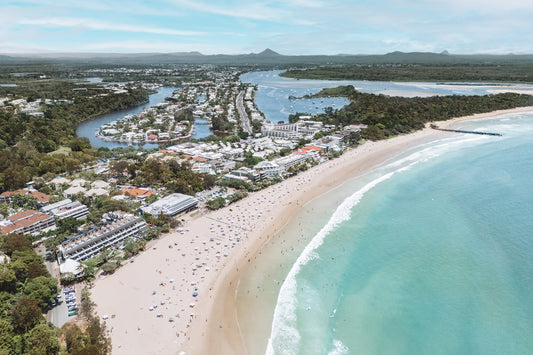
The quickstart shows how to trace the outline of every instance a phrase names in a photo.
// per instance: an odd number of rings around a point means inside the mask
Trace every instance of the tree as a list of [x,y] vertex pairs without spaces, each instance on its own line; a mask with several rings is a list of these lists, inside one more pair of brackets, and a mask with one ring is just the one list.
[[38,300],[34,298],[25,297],[21,297],[12,310],[11,315],[15,329],[17,330],[26,332],[34,326],[44,320],[42,313]]
[[58,354],[60,349],[59,339],[58,341],[57,335],[54,329],[46,324],[39,324],[32,329],[31,329],[26,340],[26,353],[30,355],[54,354]]
[[325,133],[321,131],[317,132],[316,132],[313,137],[314,140],[317,140],[323,138],[325,135]]
[[11,203],[16,206],[20,208],[29,209],[38,209],[39,207],[38,203],[37,198],[36,198],[32,196],[20,194],[15,194],[11,196]]
[[106,273],[113,273],[118,267],[117,263],[113,262],[106,262],[101,266],[102,270]]
[[33,279],[40,276],[45,276],[45,277],[49,275],[48,271],[46,269],[43,264],[35,261],[32,261],[32,262],[28,264],[28,277],[29,279]]
[[12,292],[16,292],[16,288],[17,278],[15,272],[9,267],[6,265],[0,265],[0,291]]
[[30,240],[28,240],[25,236],[17,234],[9,234],[3,238],[2,249],[7,255],[11,256],[13,252],[17,250],[30,249],[32,248],[32,244]]
[[8,320],[4,318],[0,318],[0,354],[9,354],[13,353],[13,349],[14,345],[13,340],[14,333],[14,329],[12,325]]
[[9,204],[3,202],[1,203],[0,204],[0,215],[1,215],[5,218],[9,216]]
[[28,281],[24,288],[24,292],[28,297],[36,299],[42,309],[45,309],[52,300],[54,299],[58,292],[57,287],[57,279],[53,278],[49,278],[44,276],[40,276]]

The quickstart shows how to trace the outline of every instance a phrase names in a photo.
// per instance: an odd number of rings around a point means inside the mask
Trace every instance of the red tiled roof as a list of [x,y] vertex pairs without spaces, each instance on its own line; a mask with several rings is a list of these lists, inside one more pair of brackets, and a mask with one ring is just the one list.
[[15,214],[8,217],[7,219],[8,219],[13,222],[14,222],[18,220],[26,218],[37,213],[38,213],[38,211],[32,210],[22,210]]
[[33,191],[28,194],[33,197],[34,197],[40,202],[48,202],[51,198],[51,196],[43,193],[39,191]]
[[128,194],[133,197],[146,196],[151,196],[155,194],[147,190],[136,188],[132,188],[134,189],[129,189],[123,190],[124,195],[125,194]]
[[323,149],[319,147],[313,146],[306,146],[302,149],[307,150],[313,150],[322,151]]
[[[39,222],[44,221],[50,218],[51,216],[47,214],[31,210],[23,211],[7,218],[13,222],[13,224],[5,226],[0,226],[0,234],[6,234],[10,233],[15,230],[33,225]],[[13,218],[17,216],[17,219]]]
[[28,190],[20,189],[21,190],[11,191],[7,191],[1,194],[0,193],[0,197],[7,197],[12,196],[17,194],[26,195],[36,198],[39,202],[47,202],[50,200],[51,196],[35,190],[30,192]]

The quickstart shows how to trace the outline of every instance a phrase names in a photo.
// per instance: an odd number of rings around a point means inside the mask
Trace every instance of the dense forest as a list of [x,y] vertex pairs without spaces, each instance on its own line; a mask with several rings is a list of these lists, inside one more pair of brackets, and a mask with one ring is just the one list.
[[461,82],[490,82],[511,83],[515,82],[526,83],[533,83],[533,63],[522,63],[509,65],[503,64],[466,64],[444,65],[418,64],[373,64],[338,66],[323,66],[315,68],[296,70],[288,70],[280,75],[297,79],[355,80],[388,81],[421,81],[444,82],[452,81]]
[[78,124],[102,114],[136,106],[147,101],[149,92],[143,89],[131,89],[126,93],[76,97],[70,102],[47,104],[42,105],[44,116],[33,116],[22,113],[16,113],[10,108],[0,108],[0,192],[21,187],[34,176],[40,176],[50,173],[55,174],[74,171],[82,164],[94,160],[98,155],[96,150],[91,147],[87,138],[76,138],[75,131]]
[[171,192],[177,192],[192,195],[197,192],[213,187],[216,179],[211,175],[196,173],[191,170],[190,164],[186,163],[178,163],[175,159],[165,162],[155,159],[148,159],[144,161],[128,161],[124,160],[116,162],[111,169],[118,179],[118,183],[125,182],[129,182],[138,186],[148,186],[165,187]]
[[[84,320],[84,325],[80,328],[79,324],[69,323],[62,329],[55,328],[51,323],[47,323],[43,315],[49,308],[51,303],[58,293],[58,283],[57,279],[50,277],[41,257],[32,249],[32,244],[26,237],[15,234],[2,236],[0,247],[4,255],[10,258],[10,263],[0,265],[0,354],[58,354],[61,350],[70,354],[107,354],[110,350],[110,342],[106,334],[105,326],[100,325],[99,319],[94,315],[93,305],[86,294],[80,310]],[[63,346],[59,340],[63,339]]]
[[[462,96],[458,95],[408,98],[369,94],[356,91],[353,86],[342,86],[337,88],[325,89],[312,97],[335,96],[344,96],[350,99],[351,103],[340,110],[326,109],[325,113],[317,115],[315,119],[325,123],[343,126],[351,124],[365,124],[369,127],[362,132],[362,138],[376,140],[384,139],[395,135],[409,133],[423,128],[427,122],[448,120],[452,118],[504,109],[527,106],[533,106],[533,96],[509,93],[481,96]],[[297,120],[297,115],[290,115],[289,121]]]

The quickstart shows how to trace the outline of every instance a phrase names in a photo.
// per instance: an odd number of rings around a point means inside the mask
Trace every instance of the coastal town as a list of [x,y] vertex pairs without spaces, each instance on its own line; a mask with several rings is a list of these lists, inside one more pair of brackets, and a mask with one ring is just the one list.
[[[139,253],[164,235],[176,233],[186,234],[193,222],[210,211],[222,208],[319,164],[339,157],[365,126],[361,125],[336,126],[324,124],[303,113],[293,122],[270,123],[255,105],[254,98],[257,87],[238,81],[239,72],[200,67],[203,80],[191,79],[181,82],[163,102],[146,108],[136,115],[129,114],[100,126],[94,134],[98,139],[129,144],[159,143],[159,149],[115,149],[69,173],[36,177],[22,189],[4,191],[0,195],[0,235],[25,235],[44,258],[47,269],[60,282],[42,300],[46,306],[48,320],[60,327],[78,317],[85,288],[134,261]],[[181,290],[185,290],[184,281],[193,291],[187,307],[192,308],[201,297],[203,279],[195,279],[200,270],[219,269],[221,259],[230,258],[231,250],[247,237],[241,224],[246,218],[248,228],[256,228],[253,215],[248,214],[222,222],[212,219],[209,233],[202,236],[204,253],[213,248],[215,264],[210,264],[199,253],[191,270],[194,282],[188,276],[180,280]],[[72,90],[73,95],[87,94],[89,98],[128,94],[133,90],[150,90],[154,92],[161,88],[161,82],[122,82],[105,83],[98,79],[81,79]],[[159,166],[177,167],[203,179],[203,183],[192,189],[169,183],[139,179],[145,168]],[[5,97],[0,100],[5,110],[43,118],[47,107],[74,103],[75,98],[61,100],[37,99],[31,102],[22,97]],[[178,325],[178,315],[162,311],[165,301],[150,306],[158,318],[163,316]],[[209,135],[193,138],[197,124],[209,125]],[[155,74],[153,70],[129,72],[119,71],[121,75]],[[178,334],[186,335],[194,317],[190,317]],[[119,75],[115,72],[97,70],[96,75]],[[108,316],[101,314],[101,322],[111,321]],[[10,256],[3,255],[4,263],[10,262]],[[243,231],[232,230],[238,224]],[[92,71],[83,74],[89,76],[96,74]],[[179,245],[173,242],[168,248]]]
[[[278,80],[278,71],[248,72],[234,67],[203,65],[191,65],[166,68],[96,68],[81,70],[4,74],[0,110],[0,165],[0,229],[2,253],[3,286],[14,309],[33,307],[35,316],[28,321],[10,313],[17,323],[16,333],[48,324],[50,345],[57,344],[56,328],[67,338],[79,333],[109,353],[211,353],[220,343],[229,353],[242,346],[236,316],[235,294],[245,292],[250,299],[263,297],[260,287],[239,289],[243,272],[269,248],[268,243],[306,206],[306,212],[320,210],[319,195],[340,193],[335,188],[356,176],[361,176],[395,158],[399,151],[444,138],[446,134],[465,132],[446,128],[453,120],[437,125],[431,117],[475,117],[479,106],[487,116],[514,99],[515,113],[530,110],[528,95],[501,94],[469,98],[466,106],[462,96],[411,99],[361,93],[352,86],[300,90],[301,96],[294,96],[295,89],[281,90],[286,81],[265,95],[264,86],[240,78],[252,75]],[[282,267],[287,260],[295,260],[310,240],[299,230],[297,234],[281,240],[275,250],[279,257],[264,262]],[[271,120],[258,108],[257,95],[269,96],[274,91],[284,103],[285,120]],[[264,280],[276,293],[282,285],[279,278]],[[349,103],[345,108],[327,107],[340,98]],[[85,330],[89,322],[95,331],[88,334]],[[308,112],[295,112],[293,105]],[[415,86],[404,89],[410,94]],[[410,110],[408,115],[397,107]]]

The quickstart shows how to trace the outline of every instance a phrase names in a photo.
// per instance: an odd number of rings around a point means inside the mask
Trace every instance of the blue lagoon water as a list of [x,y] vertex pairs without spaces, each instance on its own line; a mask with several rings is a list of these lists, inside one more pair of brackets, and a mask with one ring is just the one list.
[[277,297],[267,354],[524,354],[533,352],[533,162],[533,112],[460,123],[459,128],[500,132],[503,137],[450,134],[448,138],[410,150],[364,176],[338,187],[345,195],[333,212],[329,212],[285,278]]
[[[108,141],[95,136],[95,134],[100,128],[104,124],[112,122],[122,118],[127,115],[139,115],[144,109],[164,102],[166,97],[170,97],[175,89],[171,87],[162,87],[156,93],[149,95],[149,102],[136,107],[104,115],[89,121],[84,122],[77,127],[76,134],[80,137],[84,137],[88,138],[92,146],[97,148],[104,147],[111,149],[118,147],[126,147],[130,144],[123,142]],[[155,148],[159,146],[156,144],[145,144],[141,145],[132,145],[136,147],[141,146],[145,148]]]

